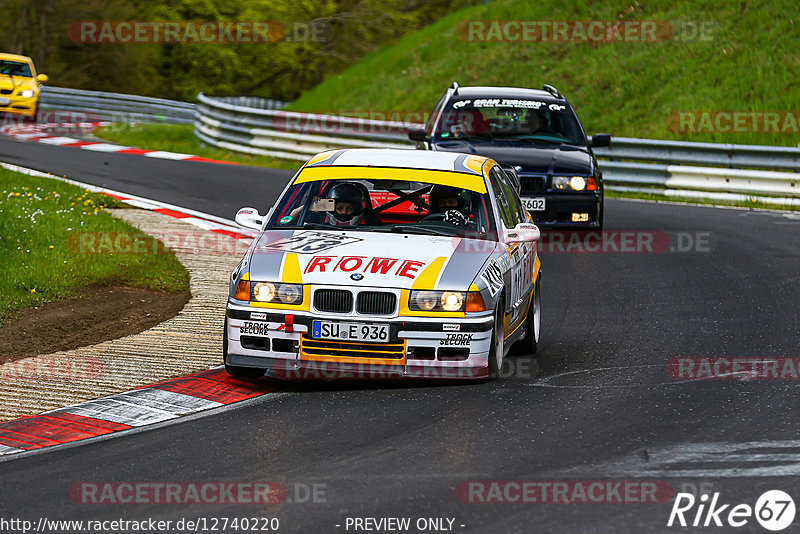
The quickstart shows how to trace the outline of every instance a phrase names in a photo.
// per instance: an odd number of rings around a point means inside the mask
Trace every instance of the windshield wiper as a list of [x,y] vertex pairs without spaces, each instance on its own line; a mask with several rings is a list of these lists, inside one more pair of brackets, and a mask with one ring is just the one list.
[[558,144],[558,145],[566,143],[566,141],[557,141],[548,139],[544,139],[533,136],[523,136],[516,138],[516,140],[523,141],[536,142],[550,144]]
[[448,232],[427,227],[400,225],[395,225],[388,227],[378,227],[374,229],[374,231],[398,233],[420,234],[425,235],[433,235],[450,237],[454,236],[452,232]]
[[330,224],[324,223],[317,223],[305,222],[302,226],[302,228],[307,229],[333,229],[340,230],[346,227],[338,227]]

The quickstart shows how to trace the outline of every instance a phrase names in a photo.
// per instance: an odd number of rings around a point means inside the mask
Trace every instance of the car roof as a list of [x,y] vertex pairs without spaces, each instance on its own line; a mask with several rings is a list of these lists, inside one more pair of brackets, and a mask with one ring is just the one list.
[[482,174],[479,169],[489,158],[481,156],[449,152],[442,152],[407,149],[347,149],[321,153],[310,159],[306,166],[360,166],[401,168]]
[[473,86],[475,87],[459,87],[456,93],[451,98],[467,97],[494,98],[498,97],[511,98],[520,98],[542,100],[553,102],[562,102],[566,100],[562,97],[558,98],[554,96],[549,92],[544,90],[526,88],[512,87]]
[[301,170],[295,181],[299,183],[310,181],[343,178],[379,178],[418,181],[448,185],[458,185],[474,191],[486,192],[485,176],[496,163],[492,159],[482,156],[449,152],[441,152],[406,149],[344,149],[324,152],[312,157]]
[[32,59],[29,57],[15,54],[5,53],[0,53],[0,60],[7,60],[18,61],[27,63],[32,64]]

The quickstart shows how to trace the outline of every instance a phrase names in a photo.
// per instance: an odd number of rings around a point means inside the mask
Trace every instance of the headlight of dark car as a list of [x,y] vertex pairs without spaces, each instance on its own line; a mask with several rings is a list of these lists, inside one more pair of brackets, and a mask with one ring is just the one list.
[[559,190],[564,190],[585,191],[589,182],[586,177],[578,176],[574,176],[570,177],[564,176],[557,176],[553,178],[553,188]]

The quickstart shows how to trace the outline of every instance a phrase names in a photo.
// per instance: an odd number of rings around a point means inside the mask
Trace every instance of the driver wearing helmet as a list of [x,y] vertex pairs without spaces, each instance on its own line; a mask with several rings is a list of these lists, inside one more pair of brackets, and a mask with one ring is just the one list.
[[548,127],[548,119],[541,111],[531,109],[528,113],[526,118],[527,122],[526,126],[530,134],[542,133],[546,133],[550,131]]
[[336,226],[358,226],[364,217],[365,207],[367,201],[361,189],[354,185],[349,183],[342,183],[334,186],[327,196],[334,201],[334,210],[326,213],[326,223]]
[[435,185],[429,195],[429,201],[430,207],[429,216],[433,214],[443,214],[443,221],[459,226],[466,226],[468,211],[466,208],[466,201],[463,195],[463,190],[452,186]]
[[358,184],[348,183],[340,183],[335,185],[325,194],[325,198],[314,196],[308,208],[302,205],[298,206],[285,217],[281,219],[280,224],[296,223],[306,209],[310,212],[306,215],[305,222],[323,222],[334,226],[345,227],[352,227],[360,225],[363,219],[367,224],[374,225],[380,224],[371,209],[366,189]]

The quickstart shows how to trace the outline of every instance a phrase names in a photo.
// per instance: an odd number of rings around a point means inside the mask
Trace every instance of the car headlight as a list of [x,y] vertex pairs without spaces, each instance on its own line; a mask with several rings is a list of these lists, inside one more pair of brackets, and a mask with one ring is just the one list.
[[409,299],[409,309],[416,311],[425,311],[454,312],[465,311],[465,305],[471,293],[456,291],[441,291],[419,290],[412,290]]
[[448,291],[441,294],[440,303],[443,310],[448,311],[459,311],[462,309],[464,302],[464,297],[463,293],[459,292]]
[[586,189],[587,185],[587,180],[585,177],[577,176],[570,177],[562,176],[557,176],[552,179],[553,189],[564,190],[570,189],[576,191],[582,191]]
[[424,311],[429,311],[435,308],[439,301],[439,297],[438,292],[432,291],[412,291],[410,298],[410,309]]
[[301,284],[286,284],[267,282],[254,282],[252,286],[251,300],[258,302],[267,302],[297,305],[302,303],[303,289]]
[[283,303],[290,304],[296,304],[302,302],[302,286],[295,284],[282,284],[278,290],[278,297]]
[[567,189],[569,186],[569,178],[561,176],[553,177],[553,188],[561,190]]
[[19,93],[21,97],[26,98],[31,98],[35,95],[35,91],[31,89],[27,89],[25,90],[24,90]]
[[570,179],[570,186],[573,190],[580,191],[585,189],[586,185],[586,178],[578,176],[575,176]]

